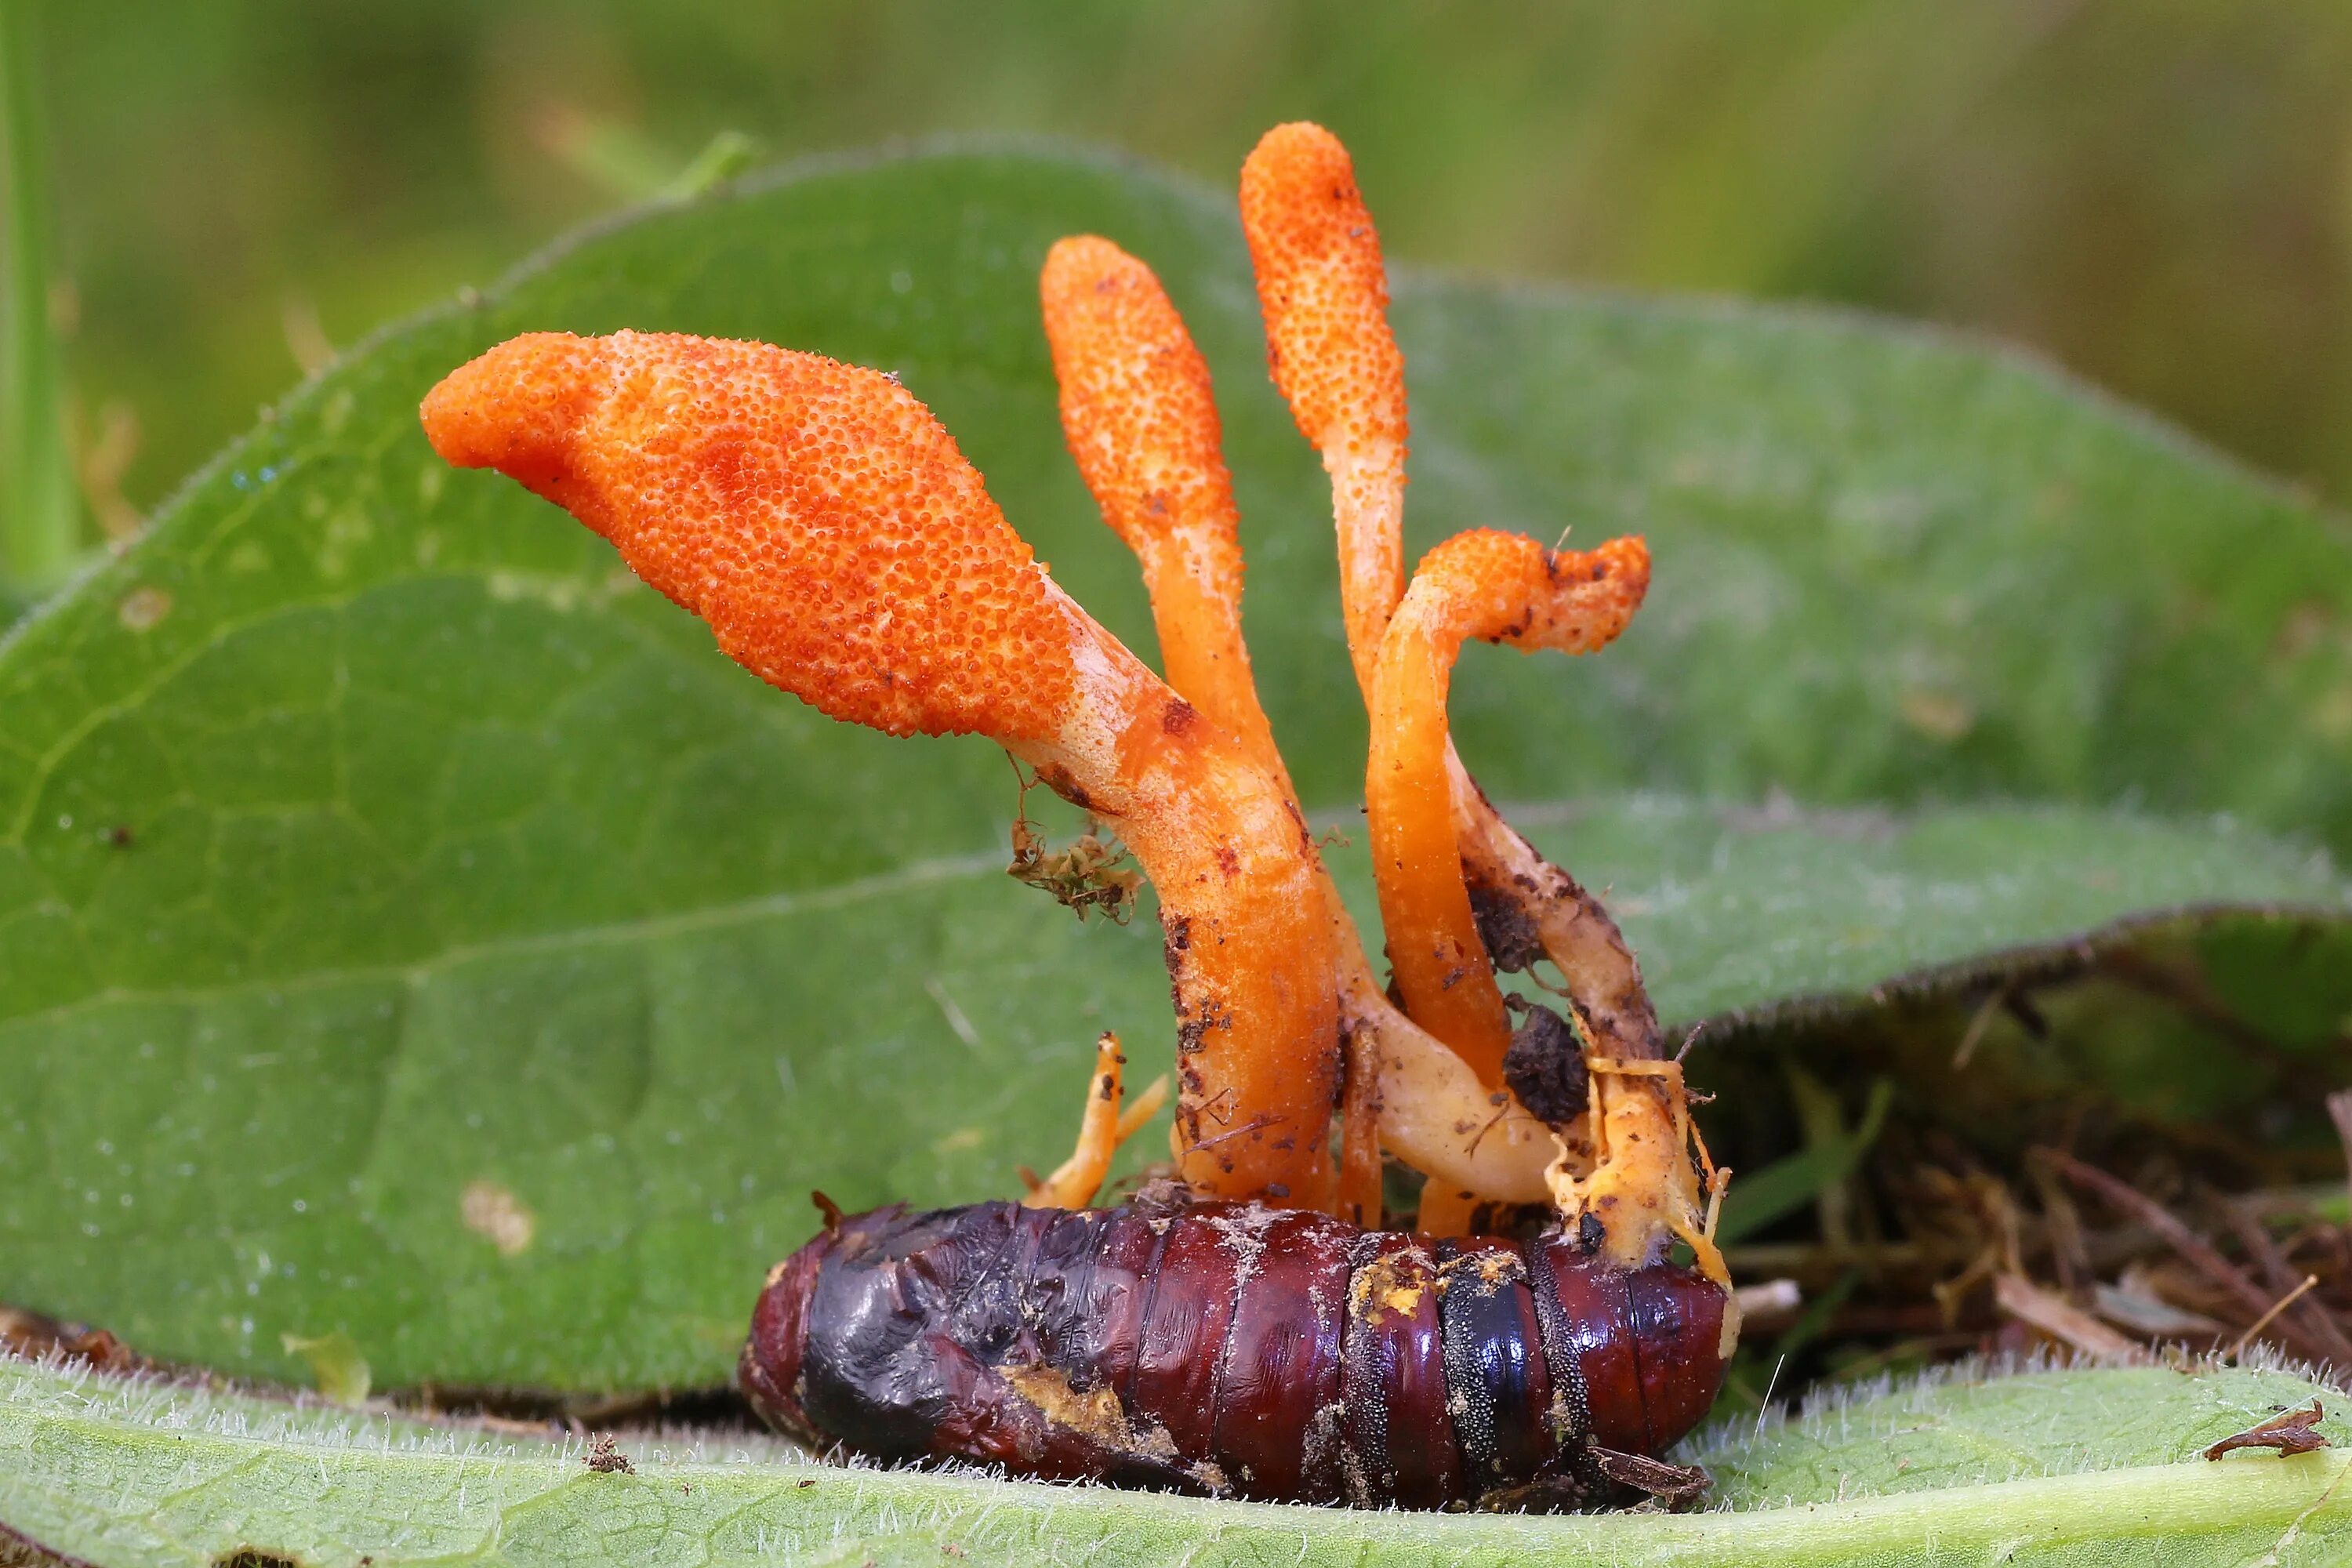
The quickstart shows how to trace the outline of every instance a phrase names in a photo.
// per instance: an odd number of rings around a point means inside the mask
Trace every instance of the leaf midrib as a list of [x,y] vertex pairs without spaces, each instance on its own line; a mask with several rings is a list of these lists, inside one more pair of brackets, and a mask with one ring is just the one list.
[[5,1026],[50,1022],[126,1001],[194,1004],[224,996],[253,992],[294,993],[371,982],[397,982],[410,989],[421,987],[440,973],[480,960],[563,952],[574,948],[689,934],[766,919],[835,908],[915,889],[1003,873],[1005,854],[992,849],[955,857],[928,858],[891,870],[833,884],[759,895],[749,899],[589,925],[538,931],[448,946],[428,958],[404,963],[341,966],[192,987],[110,987],[72,1001],[0,1021]]
[[[557,1505],[578,1488],[614,1493],[615,1521],[697,1494],[724,1499],[719,1517],[696,1522],[710,1531],[763,1504],[783,1504],[815,1526],[868,1521],[884,1551],[945,1534],[963,1538],[980,1551],[1011,1549],[1057,1515],[1103,1534],[1089,1554],[1120,1531],[1140,1529],[1139,1552],[1157,1554],[1221,1543],[1242,1554],[1296,1543],[1302,1556],[1320,1544],[1353,1544],[1367,1562],[1429,1549],[1611,1552],[1620,1561],[1848,1563],[1858,1553],[1914,1550],[1931,1540],[1939,1550],[2210,1536],[2248,1528],[2275,1529],[2291,1540],[2321,1516],[2352,1514],[2352,1450],[2095,1468],[2000,1481],[1687,1515],[1622,1514],[1531,1519],[1357,1512],[1270,1504],[1210,1503],[1098,1487],[1054,1488],[971,1474],[847,1468],[791,1458],[672,1461],[638,1453],[638,1475],[590,1476],[569,1447],[502,1443],[490,1452],[432,1433],[422,1447],[393,1447],[415,1424],[362,1420],[332,1439],[303,1430],[291,1412],[266,1431],[223,1432],[214,1421],[163,1426],[98,1397],[51,1388],[47,1410],[0,1404],[0,1430],[41,1431],[47,1453],[71,1447],[90,1457],[168,1443],[213,1449],[223,1467],[157,1500],[192,1500],[282,1453],[431,1477],[454,1469],[506,1468],[529,1490],[488,1505],[477,1551],[490,1548],[521,1512]],[[51,1480],[29,1486],[13,1481],[61,1505],[57,1511],[107,1518]],[[44,1375],[18,1366],[16,1394]],[[389,1528],[391,1521],[362,1519],[337,1525]],[[182,1544],[186,1533],[156,1533]]]
[[[296,994],[369,983],[395,983],[412,993],[443,974],[478,962],[553,953],[732,929],[767,920],[850,905],[955,881],[983,882],[1003,874],[1006,856],[1000,847],[985,847],[951,855],[925,857],[892,869],[835,882],[590,924],[544,928],[451,944],[425,957],[401,963],[336,966],[189,986],[160,987],[109,986],[47,1008],[0,1019],[0,1026],[33,1026],[65,1020],[124,1003],[194,1004],[255,993]],[[1868,995],[1949,988],[1979,974],[2009,973],[2040,956],[2183,921],[2210,921],[2235,915],[2324,921],[2352,918],[2352,887],[2338,903],[2222,900],[2153,907],[2098,925],[1927,967],[1888,973],[1872,984]],[[1827,824],[1854,829],[1853,837],[1882,840],[1900,837],[1928,814],[1799,809],[1750,826],[1748,831],[1822,831]],[[1796,994],[1722,1016],[1724,1022],[1748,1024],[1839,1012],[1863,992]],[[1570,826],[1609,804],[1609,797],[1575,797],[1506,806],[1508,819],[1533,827]],[[1752,806],[1644,792],[1630,797],[1704,815],[1725,826]],[[2116,814],[2059,802],[1968,802],[1952,809],[2049,816]],[[1318,836],[1355,822],[1351,807],[1308,812],[1309,831]],[[2172,819],[2127,814],[2156,827],[2207,819]],[[2290,848],[2293,843],[2242,828],[2250,840]],[[766,711],[772,705],[754,701],[745,705]]]

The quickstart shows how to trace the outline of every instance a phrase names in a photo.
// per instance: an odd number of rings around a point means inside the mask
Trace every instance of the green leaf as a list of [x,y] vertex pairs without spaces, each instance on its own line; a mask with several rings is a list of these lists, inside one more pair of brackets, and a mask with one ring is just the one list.
[[1727,1196],[1714,1239],[1727,1247],[1816,1199],[1822,1193],[1852,1175],[1876,1138],[1895,1097],[1892,1084],[1884,1079],[1873,1085],[1861,1125],[1853,1131],[1787,1157],[1738,1182]]
[[[2217,1441],[2318,1396],[2324,1408],[2341,1405],[2341,1394],[2282,1373],[2205,1365],[2191,1373],[2174,1366],[2047,1371],[1987,1376],[1977,1367],[1867,1392],[1835,1391],[1812,1400],[1802,1415],[1727,1423],[1693,1445],[1687,1459],[1708,1468],[1717,1483],[1712,1497],[1737,1509],[1765,1509],[1821,1501],[1984,1488],[2021,1479],[2189,1464]],[[2352,1432],[2338,1415],[2321,1421],[2321,1433],[2340,1445]],[[2126,1535],[2130,1526],[2108,1513],[2104,1527]],[[2177,1480],[2189,1485],[2194,1472],[2175,1470]]]
[[[1360,794],[1363,726],[1340,639],[1323,477],[1269,388],[1232,203],[1114,162],[984,148],[812,165],[590,233],[478,296],[385,334],[306,386],[190,485],[142,538],[0,647],[0,1298],[109,1325],[147,1353],[290,1379],[280,1336],[347,1332],[384,1386],[679,1387],[723,1379],[763,1270],[811,1231],[810,1186],[853,1205],[979,1198],[1066,1148],[1095,1033],[1116,1026],[1150,1064],[1171,1034],[1156,932],[1076,923],[1000,875],[1013,789],[1001,756],[976,742],[894,742],[830,723],[741,675],[583,529],[498,477],[448,471],[416,430],[416,400],[456,363],[517,331],[667,329],[766,339],[896,371],[936,408],[1066,587],[1130,641],[1150,647],[1136,570],[1096,519],[1062,449],[1033,288],[1045,246],[1072,230],[1108,232],[1158,267],[1215,365],[1252,563],[1249,615],[1259,679],[1309,806],[1344,823]],[[1499,798],[1534,800],[1537,837],[1615,900],[1674,1017],[1860,1003],[1910,976],[1968,977],[1994,952],[2060,953],[2163,910],[2256,909],[2341,921],[2342,884],[2312,847],[2352,847],[2352,563],[2335,521],[2034,366],[1926,334],[1836,317],[1402,278],[1398,315],[1415,384],[1414,541],[1473,525],[1647,533],[1660,563],[1650,607],[1618,647],[1576,663],[1473,649],[1455,688],[1462,745]]]
[[[1602,1560],[1629,1568],[1653,1564],[2032,1563],[2058,1566],[2159,1560],[2177,1568],[2243,1563],[2273,1548],[2282,1565],[2337,1561],[2352,1539],[2351,1457],[2337,1448],[2286,1458],[2252,1452],[2209,1464],[2200,1448],[2322,1390],[2283,1373],[2094,1371],[1914,1385],[1805,1418],[1726,1431],[1702,1451],[1729,1512],[1553,1517],[1387,1513],[1234,1504],[921,1472],[845,1469],[809,1463],[768,1439],[667,1436],[626,1443],[634,1474],[588,1472],[583,1445],[321,1410],[0,1362],[0,1519],[27,1542],[104,1568],[215,1568],[241,1547],[310,1565],[463,1561],[488,1564],[810,1563],[1092,1564],[1465,1563]],[[2321,1430],[2340,1443],[2348,1428],[2331,1415]]]

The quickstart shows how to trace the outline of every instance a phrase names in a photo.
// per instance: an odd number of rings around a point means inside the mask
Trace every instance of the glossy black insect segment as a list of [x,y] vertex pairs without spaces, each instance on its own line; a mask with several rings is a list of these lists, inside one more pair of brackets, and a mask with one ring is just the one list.
[[1549,1481],[1570,1496],[1601,1489],[1616,1454],[1657,1454],[1701,1419],[1717,1394],[1726,1350],[1726,1295],[1692,1271],[1664,1264],[1626,1271],[1568,1238],[1447,1240],[1358,1228],[1314,1213],[1178,1201],[1100,1210],[1030,1209],[1003,1201],[924,1213],[887,1207],[834,1224],[775,1269],[760,1300],[739,1375],[763,1416],[805,1440],[891,1461],[946,1457],[999,1462],[1022,1474],[1268,1500],[1431,1508],[1475,1502]]

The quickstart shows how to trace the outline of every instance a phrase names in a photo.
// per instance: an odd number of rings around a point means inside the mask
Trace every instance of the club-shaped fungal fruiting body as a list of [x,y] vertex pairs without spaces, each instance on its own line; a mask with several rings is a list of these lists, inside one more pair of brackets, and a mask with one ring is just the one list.
[[[1108,525],[1136,555],[1149,590],[1165,677],[1156,674],[1055,585],[932,415],[891,376],[768,345],[663,334],[520,336],[452,373],[424,403],[426,433],[450,463],[501,470],[602,533],[644,579],[707,622],[728,655],[826,714],[895,734],[981,733],[1122,838],[1156,889],[1175,1005],[1175,1175],[1116,1209],[1088,1209],[1118,1144],[1158,1104],[1123,1105],[1119,1043],[1098,1042],[1076,1152],[1021,1202],[838,1216],[770,1276],[740,1368],[753,1404],[792,1432],[880,1458],[962,1457],[1050,1479],[1092,1478],[1262,1498],[1431,1506],[1505,1496],[1581,1500],[1624,1480],[1671,1493],[1686,1483],[1654,1459],[1711,1405],[1738,1328],[1711,1216],[1726,1175],[1708,1164],[1631,952],[1600,903],[1507,826],[1455,756],[1445,721],[1452,665],[1466,638],[1583,654],[1614,639],[1643,600],[1651,562],[1637,537],[1571,552],[1485,529],[1446,540],[1407,579],[1401,547],[1408,410],[1377,238],[1343,147],[1315,125],[1271,131],[1244,165],[1240,197],[1277,386],[1330,474],[1347,640],[1371,721],[1365,801],[1392,985],[1383,986],[1318,853],[1258,699],[1242,632],[1236,513],[1205,363],[1150,268],[1104,238],[1066,238],[1048,256],[1040,286],[1068,446]],[[1391,1156],[1426,1176],[1414,1229],[1381,1230],[1381,1168]],[[1559,1011],[1504,995],[1496,973],[1542,965]]]

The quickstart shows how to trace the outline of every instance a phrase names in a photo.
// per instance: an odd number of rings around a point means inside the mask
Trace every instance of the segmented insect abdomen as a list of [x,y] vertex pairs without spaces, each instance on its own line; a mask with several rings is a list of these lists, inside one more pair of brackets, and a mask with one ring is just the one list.
[[958,1457],[1048,1479],[1095,1479],[1259,1499],[1434,1507],[1526,1482],[1571,1462],[1586,1445],[1654,1454],[1696,1423],[1715,1398],[1725,1354],[1722,1292],[1688,1270],[1663,1265],[1626,1273],[1591,1259],[1567,1240],[1444,1243],[1400,1233],[1366,1232],[1318,1215],[1224,1204],[1071,1212],[992,1203],[940,1211],[879,1210],[839,1222],[778,1267],[761,1297],[740,1368],[744,1389],[767,1418],[810,1441],[836,1442],[881,1460]]

